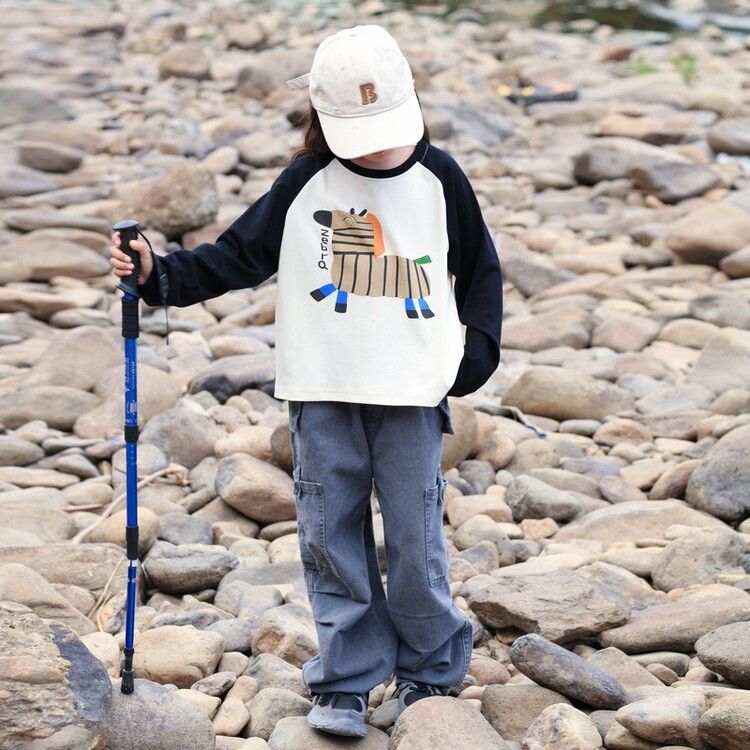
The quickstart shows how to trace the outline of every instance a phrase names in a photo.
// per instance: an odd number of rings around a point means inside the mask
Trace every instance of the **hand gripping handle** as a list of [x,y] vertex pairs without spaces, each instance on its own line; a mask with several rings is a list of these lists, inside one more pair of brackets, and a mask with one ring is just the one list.
[[119,232],[121,241],[120,247],[129,257],[134,266],[132,273],[128,276],[122,277],[120,283],[116,286],[123,291],[135,297],[139,297],[138,288],[138,279],[140,272],[140,256],[138,252],[130,247],[130,241],[138,239],[138,229],[139,225],[137,221],[133,219],[126,219],[117,223],[113,226],[113,230]]

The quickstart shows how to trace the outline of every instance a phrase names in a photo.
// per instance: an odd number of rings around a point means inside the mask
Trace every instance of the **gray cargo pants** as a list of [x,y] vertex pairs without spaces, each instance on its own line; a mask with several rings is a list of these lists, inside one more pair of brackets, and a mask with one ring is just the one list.
[[[440,465],[443,432],[453,433],[447,396],[436,407],[375,405],[330,401],[289,401],[289,415],[300,554],[319,641],[320,652],[303,664],[303,680],[313,692],[366,692],[387,679],[394,671],[397,677],[450,687],[460,683],[468,670],[473,638],[471,622],[452,600],[449,585],[448,555],[442,522],[445,484]],[[381,580],[370,501],[373,481],[383,518],[387,567],[387,600]]]

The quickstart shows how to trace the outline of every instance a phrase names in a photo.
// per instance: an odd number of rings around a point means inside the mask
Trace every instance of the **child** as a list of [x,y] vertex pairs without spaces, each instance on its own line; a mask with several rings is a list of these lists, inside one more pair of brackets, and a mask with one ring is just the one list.
[[[311,104],[302,148],[269,189],[213,243],[159,257],[148,254],[142,242],[131,242],[142,258],[141,293],[147,304],[190,305],[234,289],[255,287],[278,270],[275,397],[288,400],[300,553],[321,651],[303,665],[303,680],[314,696],[309,725],[337,734],[364,736],[369,691],[395,673],[401,710],[422,697],[445,694],[464,680],[474,640],[470,619],[452,602],[447,550],[442,523],[445,484],[440,467],[442,433],[453,433],[448,395],[461,396],[477,390],[498,367],[502,312],[502,277],[497,253],[468,180],[452,156],[430,144],[408,63],[390,33],[376,25],[362,25],[330,35],[318,46],[310,73],[288,82],[292,87],[309,84]],[[370,503],[373,480],[384,524],[388,597],[384,595],[374,537]],[[127,275],[131,267],[115,236],[112,259],[117,275]]]

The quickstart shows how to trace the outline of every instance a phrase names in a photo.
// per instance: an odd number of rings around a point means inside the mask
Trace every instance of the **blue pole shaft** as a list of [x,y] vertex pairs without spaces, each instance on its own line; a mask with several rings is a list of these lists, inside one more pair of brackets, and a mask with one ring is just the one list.
[[[137,407],[137,338],[124,337],[125,385],[124,422],[126,445],[126,534],[128,566],[126,605],[124,664],[122,678],[122,692],[132,693],[134,689],[132,664],[134,652],[135,616],[137,595],[137,581],[139,561],[138,555],[137,456],[138,420]],[[138,305],[138,298],[126,292],[123,296],[123,306]]]

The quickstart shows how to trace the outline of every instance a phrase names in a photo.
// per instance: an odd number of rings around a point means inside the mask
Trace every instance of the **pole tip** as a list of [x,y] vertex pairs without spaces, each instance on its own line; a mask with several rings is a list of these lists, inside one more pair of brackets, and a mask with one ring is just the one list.
[[134,681],[133,674],[132,670],[128,670],[122,672],[121,689],[122,694],[132,694],[134,691]]
[[118,231],[129,229],[138,228],[139,224],[137,220],[131,218],[127,218],[120,221],[113,225],[113,230]]

